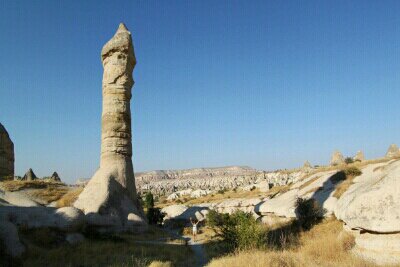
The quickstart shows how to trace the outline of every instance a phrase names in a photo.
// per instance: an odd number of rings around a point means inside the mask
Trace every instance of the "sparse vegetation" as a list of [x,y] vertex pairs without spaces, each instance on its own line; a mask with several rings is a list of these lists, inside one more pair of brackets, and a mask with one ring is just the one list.
[[278,250],[274,249],[260,250],[237,251],[230,255],[225,257],[215,259],[211,261],[208,267],[279,267],[283,266],[288,267],[311,267],[330,266],[353,267],[371,267],[375,265],[365,260],[360,259],[349,251],[354,245],[354,238],[342,230],[342,223],[334,219],[328,219],[313,227],[310,231],[304,232],[299,234],[299,244],[288,249]]
[[57,187],[48,186],[48,187],[43,189],[37,190],[36,190],[30,194],[35,198],[41,199],[43,201],[47,203],[52,203],[50,202],[56,201],[63,197],[69,190],[67,187]]
[[353,179],[358,176],[362,174],[361,170],[358,168],[354,166],[350,167],[349,167],[344,170],[337,173],[335,177],[331,177],[331,181],[335,183],[339,183],[333,195],[334,197],[339,198],[343,195],[343,193],[347,191],[349,187],[353,184]]
[[[173,266],[192,266],[192,250],[181,242],[168,242],[157,244],[143,244],[141,240],[157,240],[165,234],[161,234],[159,229],[152,233],[140,235],[126,235],[110,236],[102,235],[101,239],[88,238],[82,243],[75,246],[70,246],[66,244],[60,245],[56,247],[50,246],[45,247],[39,246],[23,235],[24,242],[28,245],[28,251],[23,260],[23,266],[37,267],[48,266],[46,267],[65,266],[80,266],[119,267],[124,266],[128,267],[135,266],[141,267],[147,266],[154,261],[158,262],[157,264],[169,262]],[[50,245],[54,241],[50,239]],[[165,266],[163,265],[153,265],[156,266]]]
[[243,249],[256,248],[262,246],[263,244],[264,231],[260,224],[258,224],[251,213],[246,213],[242,211],[237,211],[232,214],[224,214],[211,210],[208,215],[207,220],[207,224],[214,229],[219,237],[221,237],[224,242],[229,245],[231,249]]
[[299,188],[300,190],[304,188],[313,183],[320,178],[319,176],[315,176],[315,177],[302,184]]
[[63,207],[72,206],[73,204],[77,199],[80,194],[83,190],[83,187],[79,187],[71,190],[61,197],[57,202],[57,207]]
[[28,181],[24,181],[14,180],[12,181],[4,181],[0,183],[0,187],[6,191],[17,191],[25,189],[35,189],[52,188],[56,187],[65,186],[65,184],[60,182],[46,181],[40,180]]
[[315,225],[322,221],[326,212],[319,204],[316,200],[312,198],[308,199],[298,198],[296,202],[296,210],[297,220],[299,224],[300,227],[305,230],[309,230]]

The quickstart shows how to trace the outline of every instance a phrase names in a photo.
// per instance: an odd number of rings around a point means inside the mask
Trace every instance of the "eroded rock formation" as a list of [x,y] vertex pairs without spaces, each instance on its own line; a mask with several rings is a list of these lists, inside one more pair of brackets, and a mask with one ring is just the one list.
[[13,179],[14,173],[14,145],[10,138],[8,133],[3,125],[0,122],[0,180],[5,179],[3,178],[9,179]]
[[133,83],[132,72],[136,62],[131,36],[125,25],[121,23],[113,38],[106,43],[102,49],[101,56],[104,69],[103,78],[103,92],[101,150],[100,167],[91,179],[77,200],[73,205],[85,212],[89,224],[99,226],[102,230],[121,231],[141,231],[147,226],[137,198],[132,161],[131,113],[130,108],[131,90]]
[[31,168],[25,173],[25,174],[22,179],[22,180],[27,181],[32,181],[37,179],[37,177]]
[[387,158],[399,157],[400,155],[400,151],[399,147],[395,144],[391,144],[388,149],[386,155]]
[[344,158],[341,152],[337,151],[334,151],[334,152],[331,157],[330,164],[330,165],[334,166],[344,164],[345,162]]
[[353,158],[354,161],[361,161],[359,162],[365,161],[365,157],[363,152],[362,151],[358,151],[354,157]]

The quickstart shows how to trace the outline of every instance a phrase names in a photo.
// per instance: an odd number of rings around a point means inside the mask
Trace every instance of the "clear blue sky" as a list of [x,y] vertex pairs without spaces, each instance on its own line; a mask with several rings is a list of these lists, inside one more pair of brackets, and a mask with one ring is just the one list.
[[247,165],[260,169],[290,168],[300,166],[307,159],[313,164],[326,164],[333,150],[338,149],[346,155],[352,155],[361,148],[368,158],[383,156],[390,143],[400,143],[400,15],[400,1],[132,1],[10,1],[0,4],[1,59],[0,68],[0,120],[8,130],[15,144],[16,160],[16,174],[21,175],[31,166],[39,176],[50,175],[55,169],[66,182],[72,182],[81,177],[91,177],[99,165],[100,138],[102,65],[100,59],[101,48],[113,35],[120,22],[125,22],[132,33],[138,62],[134,72],[135,85],[132,102],[134,165],[137,171],[232,165]]

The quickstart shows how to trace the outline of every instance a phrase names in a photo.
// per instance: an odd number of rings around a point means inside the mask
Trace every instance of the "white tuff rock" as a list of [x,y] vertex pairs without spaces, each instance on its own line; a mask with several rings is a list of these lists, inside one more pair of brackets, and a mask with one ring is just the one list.
[[[132,161],[132,141],[130,100],[132,95],[131,90],[133,83],[132,72],[136,62],[131,36],[125,25],[121,23],[113,38],[106,43],[102,49],[101,56],[104,69],[103,78],[103,96],[101,158],[99,170],[93,176],[73,206],[80,209],[89,216],[88,223],[101,224],[104,220],[104,230],[117,231],[135,231],[142,230],[146,224],[143,212],[137,200],[137,196]],[[136,214],[141,221],[134,224],[127,217],[131,214]],[[139,223],[142,227],[136,227]]]

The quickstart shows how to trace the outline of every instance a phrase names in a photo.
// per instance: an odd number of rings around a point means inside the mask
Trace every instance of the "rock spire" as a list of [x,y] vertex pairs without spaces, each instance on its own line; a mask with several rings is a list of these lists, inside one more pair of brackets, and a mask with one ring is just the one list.
[[10,138],[10,137],[4,126],[0,123],[0,181],[3,179],[13,179],[14,173],[14,145]]
[[74,205],[85,212],[89,219],[89,223],[107,228],[113,231],[118,230],[138,231],[143,230],[146,226],[143,213],[137,198],[132,161],[132,143],[130,102],[131,96],[131,89],[134,83],[132,76],[132,71],[136,64],[136,60],[131,35],[125,25],[121,23],[115,35],[104,46],[101,52],[101,57],[104,70],[103,74],[102,91],[103,96],[102,115],[101,147],[100,168],[91,179],[77,200]]

